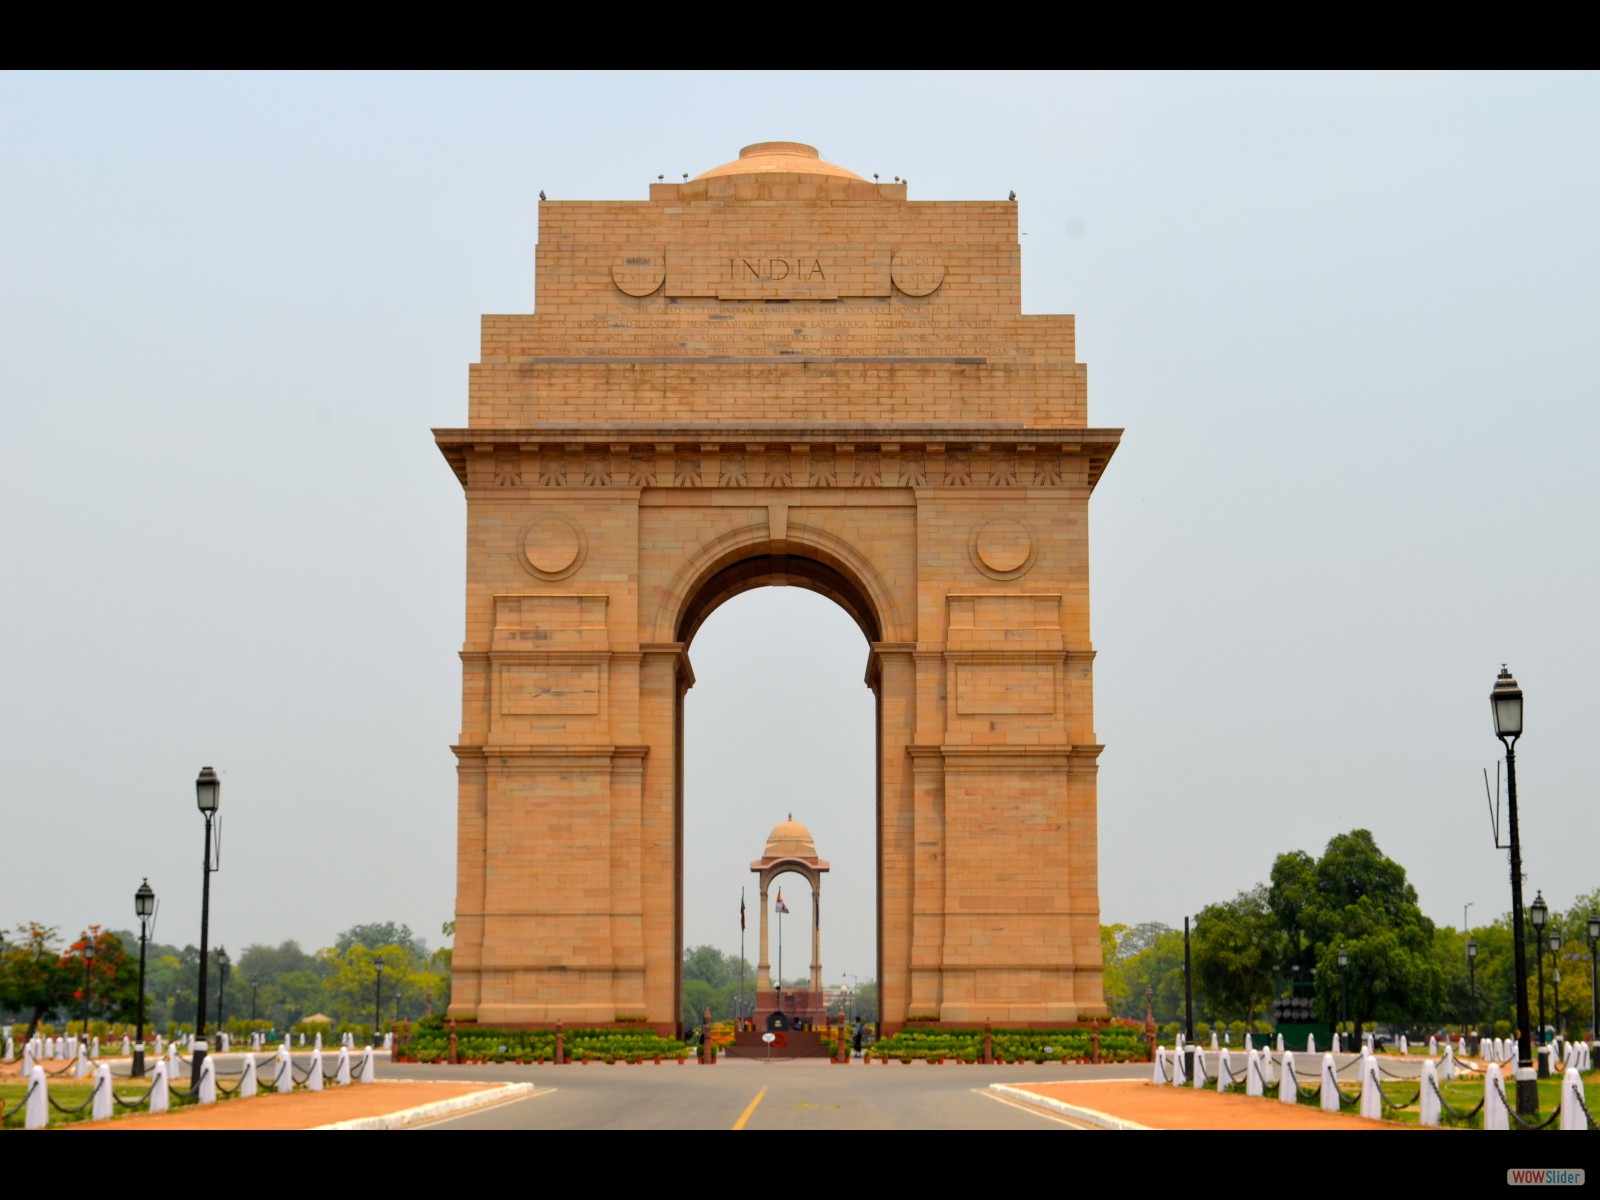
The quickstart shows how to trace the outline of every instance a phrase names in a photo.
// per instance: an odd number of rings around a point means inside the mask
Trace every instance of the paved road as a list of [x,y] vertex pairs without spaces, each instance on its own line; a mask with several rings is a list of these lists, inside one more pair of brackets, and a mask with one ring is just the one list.
[[436,1129],[1023,1129],[1073,1129],[1073,1123],[994,1098],[988,1083],[1095,1078],[1147,1078],[1149,1065],[980,1067],[897,1063],[841,1066],[818,1060],[762,1061],[724,1060],[711,1068],[692,1064],[433,1067],[411,1064],[380,1067],[380,1077],[493,1079],[530,1082],[548,1090],[527,1099],[423,1126]]

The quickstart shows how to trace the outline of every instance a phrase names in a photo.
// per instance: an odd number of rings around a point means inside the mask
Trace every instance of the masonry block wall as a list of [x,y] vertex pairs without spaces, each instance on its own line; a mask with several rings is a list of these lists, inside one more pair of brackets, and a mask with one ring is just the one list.
[[[453,1016],[499,1024],[635,1021],[676,1029],[682,942],[682,695],[693,682],[690,648],[700,620],[731,594],[768,583],[812,587],[855,616],[871,646],[866,677],[878,696],[879,999],[887,1028],[912,1018],[1045,1024],[1102,1014],[1088,561],[1088,499],[1121,434],[1088,426],[1085,372],[1074,356],[1072,317],[1022,315],[1015,203],[909,201],[904,184],[869,183],[794,143],[762,143],[691,182],[652,185],[647,202],[543,202],[533,314],[484,317],[481,361],[470,369],[468,428],[435,430],[436,441],[467,492],[468,528]],[[670,878],[675,905],[656,903]]]

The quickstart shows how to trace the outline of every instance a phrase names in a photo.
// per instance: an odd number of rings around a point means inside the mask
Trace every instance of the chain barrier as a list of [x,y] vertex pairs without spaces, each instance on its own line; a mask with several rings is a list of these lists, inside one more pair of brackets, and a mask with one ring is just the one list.
[[1441,1106],[1441,1111],[1454,1119],[1463,1120],[1469,1120],[1476,1116],[1482,1109],[1485,1101],[1480,1100],[1478,1104],[1471,1109],[1464,1112],[1454,1109],[1445,1099],[1436,1079],[1429,1081]]
[[1248,1074],[1248,1068],[1236,1075],[1230,1066],[1223,1064],[1219,1059],[1219,1069],[1226,1071],[1229,1078],[1229,1086],[1235,1086],[1246,1081]]
[[98,1077],[94,1087],[84,1102],[75,1107],[69,1108],[58,1103],[53,1096],[47,1096],[50,1106],[64,1115],[75,1115],[81,1112],[93,1102],[102,1085],[102,1081]]
[[1330,1066],[1326,1073],[1333,1084],[1338,1103],[1341,1108],[1348,1107],[1353,1109],[1359,1107],[1359,1096],[1348,1099],[1338,1085],[1338,1081],[1336,1073]]
[[1537,1130],[1549,1127],[1559,1116],[1559,1104],[1547,1119],[1538,1123],[1531,1123],[1523,1120],[1519,1114],[1508,1103],[1504,1088],[1503,1078],[1496,1076],[1494,1082],[1500,1101],[1505,1107],[1516,1127],[1529,1130]]
[[26,1095],[8,1112],[0,1104],[0,1121],[8,1120],[13,1117],[24,1108],[38,1086],[38,1081],[31,1081]]
[[1584,1114],[1586,1122],[1591,1130],[1600,1131],[1600,1127],[1588,1109],[1585,1100],[1583,1088],[1579,1086],[1574,1089],[1573,1094],[1578,1105]]
[[1258,1056],[1251,1064],[1263,1089],[1263,1094],[1269,1085],[1267,1080],[1261,1069],[1261,1060]]
[[1302,1089],[1298,1082],[1298,1075],[1291,1064],[1285,1061],[1284,1068],[1298,1097],[1305,1099],[1318,1098],[1321,1089],[1315,1085],[1307,1089]]
[[112,1097],[114,1104],[124,1108],[133,1109],[142,1107],[150,1098],[157,1084],[153,1082],[138,1099],[130,1101],[119,1097],[113,1090]]
[[1416,1094],[1410,1099],[1397,1104],[1391,1102],[1379,1086],[1378,1095],[1382,1105],[1392,1111],[1398,1112],[1415,1104],[1420,1100],[1421,1088],[1420,1083]]
[[1210,1077],[1206,1074],[1203,1057],[1204,1052],[1200,1051],[1196,1051],[1194,1057],[1195,1063],[1196,1075],[1198,1082],[1197,1086],[1202,1085],[1210,1081]]

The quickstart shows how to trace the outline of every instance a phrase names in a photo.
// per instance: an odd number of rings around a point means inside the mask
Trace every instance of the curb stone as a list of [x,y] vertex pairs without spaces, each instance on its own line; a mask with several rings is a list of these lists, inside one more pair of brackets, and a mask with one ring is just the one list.
[[[513,1099],[529,1097],[554,1091],[554,1088],[539,1088],[530,1082],[504,1084],[481,1091],[376,1116],[340,1121],[313,1127],[317,1130],[372,1130],[393,1129],[504,1102]],[[412,1082],[408,1080],[391,1080],[387,1082]]]
[[1012,1099],[1036,1107],[1045,1109],[1107,1129],[1124,1130],[1147,1130],[1151,1127],[1078,1105],[1074,1105],[1029,1091],[1015,1085],[992,1083],[989,1089]]

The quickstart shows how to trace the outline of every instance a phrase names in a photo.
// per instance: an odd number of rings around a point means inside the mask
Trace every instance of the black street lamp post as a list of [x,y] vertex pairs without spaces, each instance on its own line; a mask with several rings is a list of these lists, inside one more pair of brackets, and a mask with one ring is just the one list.
[[94,936],[85,931],[83,954],[85,965],[85,983],[82,1013],[83,1037],[86,1043],[89,1038],[89,1013],[92,990],[92,970],[95,953]]
[[1597,965],[1600,965],[1600,942],[1600,915],[1591,914],[1588,919],[1588,934],[1590,947],[1592,1012],[1591,1039],[1600,1040],[1600,987],[1597,987]]
[[1545,1014],[1543,990],[1543,930],[1548,918],[1548,907],[1543,900],[1541,889],[1530,908],[1530,921],[1533,927],[1538,989],[1538,1013],[1537,1042],[1539,1058],[1538,1063],[1538,1076],[1542,1078],[1548,1077],[1547,1061],[1542,1050],[1545,1040]]
[[1559,994],[1560,975],[1559,956],[1562,940],[1558,926],[1552,925],[1548,940],[1552,961],[1553,976],[1552,980],[1553,990],[1553,1002],[1552,1023],[1554,1027],[1554,1036],[1558,1038],[1562,1036],[1563,1026]]
[[155,896],[146,878],[135,893],[135,910],[140,923],[140,959],[138,993],[136,1011],[136,1036],[130,1073],[135,1079],[144,1075],[144,1035],[146,956],[150,922],[155,910]]
[[211,766],[204,766],[196,780],[197,805],[205,820],[201,930],[196,1026],[192,1063],[191,1086],[198,1087],[202,1064],[206,1055],[205,1033],[209,920],[209,878],[212,871],[212,833],[213,821],[219,807],[220,795],[220,780]]
[[1192,991],[1192,966],[1190,936],[1190,918],[1186,915],[1184,921],[1184,976],[1185,998],[1185,1077],[1193,1079],[1193,1053],[1192,1042],[1194,1037]]
[[217,954],[217,960],[219,968],[219,991],[216,1020],[216,1025],[219,1041],[225,1029],[225,989],[230,973],[231,961],[224,947],[219,947]]
[[1476,939],[1469,938],[1466,944],[1466,950],[1469,973],[1469,1026],[1475,1031],[1477,1022],[1475,984],[1475,962],[1478,952],[1478,944]]
[[1340,972],[1341,990],[1341,1009],[1340,1020],[1341,1026],[1348,1022],[1348,982],[1346,969],[1350,958],[1345,948],[1342,944],[1337,953],[1337,960]]
[[95,942],[93,934],[86,932],[84,938],[83,958],[85,965],[85,984],[83,1000],[83,1015],[82,1020],[84,1038],[86,1042],[89,1035],[89,1011],[92,993],[92,981],[93,962],[95,955]]
[[1524,913],[1522,901],[1522,867],[1517,812],[1514,747],[1523,730],[1523,692],[1503,665],[1490,696],[1496,734],[1506,749],[1510,868],[1518,1037],[1518,1065],[1516,1073],[1516,1110],[1521,1117],[1536,1116],[1538,1111],[1537,1079],[1534,1069],[1526,986],[1527,982]]
[[374,959],[375,979],[375,1016],[373,1032],[373,1039],[377,1039],[379,1035],[379,1027],[381,1023],[381,991],[382,979],[386,964],[380,955]]

